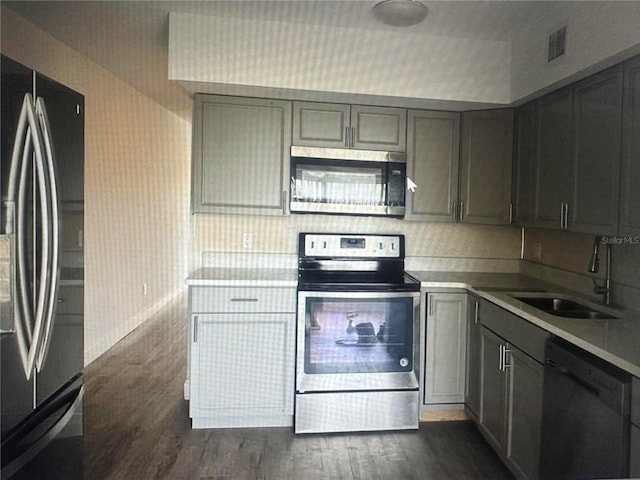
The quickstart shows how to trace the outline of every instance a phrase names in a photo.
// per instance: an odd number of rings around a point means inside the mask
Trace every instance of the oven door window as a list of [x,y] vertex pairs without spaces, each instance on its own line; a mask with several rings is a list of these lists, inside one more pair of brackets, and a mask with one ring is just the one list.
[[351,299],[318,297],[306,298],[305,327],[304,371],[308,374],[362,373],[385,372],[410,372],[413,368],[413,301],[412,297]]

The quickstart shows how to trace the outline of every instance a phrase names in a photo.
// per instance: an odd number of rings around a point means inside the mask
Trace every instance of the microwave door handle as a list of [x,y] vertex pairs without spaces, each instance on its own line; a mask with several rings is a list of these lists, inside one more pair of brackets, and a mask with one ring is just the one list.
[[48,183],[48,191],[46,197],[49,203],[50,216],[49,229],[46,236],[51,241],[51,255],[47,270],[49,272],[48,287],[44,293],[46,301],[44,314],[43,335],[36,362],[37,371],[41,371],[48,351],[53,325],[54,309],[59,278],[59,207],[58,190],[55,172],[54,153],[51,136],[51,130],[43,98],[39,97],[36,101],[36,111],[40,123],[42,139],[45,148],[46,158],[45,170]]

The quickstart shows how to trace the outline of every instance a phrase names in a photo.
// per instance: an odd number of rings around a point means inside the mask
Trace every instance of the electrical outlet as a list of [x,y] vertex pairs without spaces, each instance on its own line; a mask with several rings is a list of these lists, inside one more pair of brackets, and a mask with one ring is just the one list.
[[252,247],[252,234],[250,233],[244,233],[242,239],[242,245],[244,249],[251,249]]
[[540,243],[533,243],[533,257],[536,259],[540,260],[542,257],[542,244]]

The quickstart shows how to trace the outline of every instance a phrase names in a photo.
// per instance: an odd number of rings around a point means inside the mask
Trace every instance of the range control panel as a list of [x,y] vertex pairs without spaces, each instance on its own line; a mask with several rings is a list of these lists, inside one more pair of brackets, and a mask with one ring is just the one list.
[[334,234],[310,234],[301,234],[301,242],[304,241],[304,256],[316,257],[349,257],[362,258],[366,257],[373,258],[403,258],[403,235],[382,235]]

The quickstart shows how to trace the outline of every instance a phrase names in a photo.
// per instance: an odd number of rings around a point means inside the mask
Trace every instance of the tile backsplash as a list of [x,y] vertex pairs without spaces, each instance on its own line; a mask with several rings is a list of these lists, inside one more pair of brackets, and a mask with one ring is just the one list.
[[[284,217],[219,215],[193,215],[193,230],[192,267],[197,268],[203,264],[203,255],[214,252],[266,253],[297,254],[298,232],[369,233],[394,233],[406,235],[406,257],[426,258],[446,265],[448,259],[456,259],[452,266],[467,259],[497,260],[501,262],[519,261],[521,252],[521,229],[513,227],[411,222],[388,218],[316,215],[289,215]],[[252,249],[244,249],[242,240],[245,233],[251,234]]]
[[[599,250],[600,265],[599,272],[594,274],[587,272],[593,249],[594,235],[544,229],[526,228],[524,235],[522,273],[556,283],[584,294],[590,295],[599,301],[601,297],[593,295],[593,277],[601,283],[605,276],[606,248],[602,243]],[[611,255],[612,262],[611,275],[613,283],[613,303],[640,310],[640,243],[635,243],[632,238],[625,241],[621,236],[619,244],[613,244]]]

